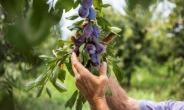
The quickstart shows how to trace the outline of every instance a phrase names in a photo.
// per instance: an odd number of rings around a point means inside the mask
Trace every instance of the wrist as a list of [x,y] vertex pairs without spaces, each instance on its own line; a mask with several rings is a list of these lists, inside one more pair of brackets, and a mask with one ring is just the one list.
[[94,98],[88,101],[90,106],[91,110],[108,110],[108,106],[106,102],[106,98],[105,97],[103,98]]

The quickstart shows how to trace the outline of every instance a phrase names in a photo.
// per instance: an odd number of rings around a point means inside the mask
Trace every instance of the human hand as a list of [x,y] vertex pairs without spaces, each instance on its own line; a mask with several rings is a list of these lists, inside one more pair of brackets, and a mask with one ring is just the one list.
[[74,51],[72,54],[71,60],[72,62],[72,68],[74,72],[75,76],[75,82],[76,86],[81,92],[91,105],[98,104],[96,103],[102,100],[105,100],[105,94],[108,87],[108,78],[106,74],[107,68],[107,64],[104,62],[100,64],[99,68],[100,72],[99,76],[95,76],[80,63],[75,53]]

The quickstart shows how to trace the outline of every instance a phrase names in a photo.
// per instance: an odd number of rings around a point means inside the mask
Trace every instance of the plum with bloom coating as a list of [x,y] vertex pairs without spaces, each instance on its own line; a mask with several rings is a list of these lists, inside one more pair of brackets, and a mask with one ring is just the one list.
[[81,6],[78,11],[79,16],[83,18],[86,18],[89,14],[89,8],[85,8],[84,6]]
[[96,12],[92,7],[90,8],[89,9],[89,13],[88,17],[90,20],[94,20],[96,17]]
[[92,65],[94,66],[98,66],[100,63],[100,59],[98,55],[98,54],[95,53],[95,54],[90,55],[91,60],[90,58],[90,60]]
[[104,47],[101,43],[97,42],[96,44],[95,42],[96,52],[98,54],[102,54],[104,51]]
[[93,25],[93,34],[92,32],[93,36],[96,36],[94,37],[99,38],[100,34],[100,30],[97,25]]
[[91,35],[93,31],[93,28],[91,24],[89,24],[84,28],[83,32],[83,36],[86,36],[84,37],[89,38]]
[[96,52],[96,47],[92,44],[87,44],[86,48],[89,55],[95,54]]
[[81,35],[82,36],[79,36],[76,40],[76,45],[79,46],[80,46],[85,42],[86,38],[85,37]]
[[82,5],[86,8],[90,8],[92,6],[93,0],[81,0]]

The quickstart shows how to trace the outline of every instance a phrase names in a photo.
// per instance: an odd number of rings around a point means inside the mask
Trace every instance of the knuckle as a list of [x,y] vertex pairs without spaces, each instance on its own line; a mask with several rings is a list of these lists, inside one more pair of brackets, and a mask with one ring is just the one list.
[[108,78],[106,76],[102,76],[101,78],[101,82],[108,82]]

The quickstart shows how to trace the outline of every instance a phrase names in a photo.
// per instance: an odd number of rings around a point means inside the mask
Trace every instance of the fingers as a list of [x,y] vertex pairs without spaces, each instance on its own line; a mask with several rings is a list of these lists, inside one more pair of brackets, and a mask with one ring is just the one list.
[[87,69],[80,63],[77,57],[75,52],[73,52],[71,58],[72,66],[75,73],[76,71],[76,74],[79,74],[88,73]]
[[107,65],[106,62],[102,62],[100,65],[100,77],[102,75],[106,76],[107,69]]
[[75,75],[76,78],[79,74],[75,67],[75,66],[79,61],[78,60],[75,52],[73,52],[71,58],[72,65],[72,69]]

